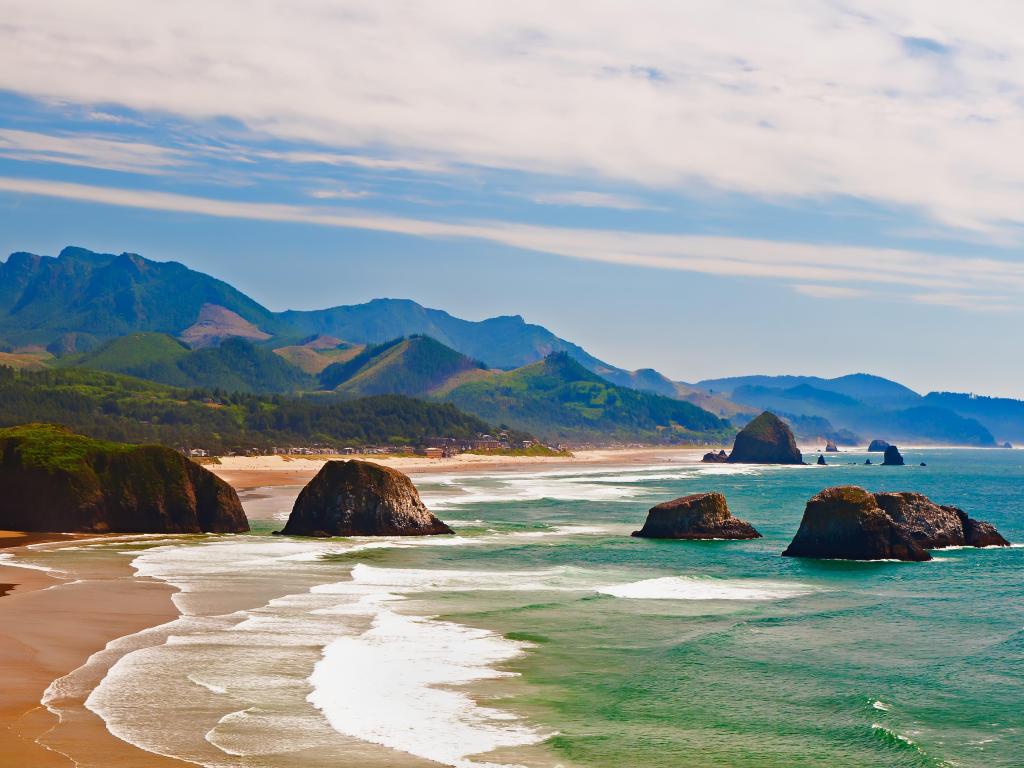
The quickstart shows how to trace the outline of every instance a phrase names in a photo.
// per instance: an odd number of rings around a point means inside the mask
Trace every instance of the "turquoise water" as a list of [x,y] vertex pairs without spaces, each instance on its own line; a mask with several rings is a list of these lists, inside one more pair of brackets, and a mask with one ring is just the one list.
[[[513,571],[568,567],[599,571],[609,582],[681,576],[740,586],[749,580],[805,586],[807,593],[775,600],[619,599],[599,594],[496,596],[463,593],[433,600],[448,619],[531,641],[535,647],[513,664],[528,692],[505,705],[559,733],[548,744],[569,763],[578,765],[835,766],[1020,766],[1024,760],[1024,549],[949,550],[927,564],[802,561],[779,556],[798,526],[805,500],[828,485],[857,484],[872,490],[915,490],[993,523],[1012,541],[1024,541],[1023,454],[1009,451],[907,450],[908,463],[927,462],[928,467],[862,467],[865,454],[840,454],[829,467],[755,469],[735,474],[626,470],[593,474],[578,490],[580,496],[600,496],[601,486],[629,491],[631,498],[541,499],[442,504],[456,528],[460,517],[481,520],[498,531],[531,524],[607,525],[612,533],[492,549],[461,548],[429,556],[434,567]],[[705,489],[724,492],[734,514],[753,523],[765,537],[751,542],[675,542],[632,539],[622,534],[640,526],[651,503]],[[472,490],[517,493],[498,480],[464,480]],[[426,497],[443,493],[445,485],[423,483]]]
[[[1010,541],[1024,542],[1024,451],[908,450],[906,468],[863,467],[865,454],[839,454],[828,467],[747,467],[680,463],[414,478],[429,507],[456,529],[457,537],[313,540],[269,536],[287,515],[299,488],[266,489],[242,495],[255,532],[248,536],[126,537],[34,552],[35,563],[87,579],[82,567],[128,557],[139,575],[174,584],[180,619],[121,640],[104,653],[114,665],[94,690],[86,667],[55,683],[47,705],[58,708],[78,690],[116,736],[150,751],[220,768],[424,768],[429,765],[623,768],[858,766],[1021,766],[1024,758],[1024,548],[944,550],[928,563],[814,561],[782,558],[809,497],[830,484],[859,484],[871,490],[916,490],[995,524]],[[754,524],[765,537],[754,541],[683,542],[631,539],[652,505],[693,491],[723,491],[734,514]]]

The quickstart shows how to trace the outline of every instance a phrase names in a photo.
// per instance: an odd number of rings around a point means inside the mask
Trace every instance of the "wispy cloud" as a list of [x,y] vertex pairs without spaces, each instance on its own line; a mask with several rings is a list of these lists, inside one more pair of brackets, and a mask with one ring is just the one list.
[[821,284],[795,284],[791,286],[797,293],[816,298],[829,299],[858,298],[867,295],[867,291],[859,288],[844,286]]
[[177,194],[31,179],[0,177],[0,191],[62,198],[100,204],[239,219],[304,223],[313,225],[387,232],[420,237],[478,240],[575,259],[636,267],[694,272],[725,276],[795,281],[799,291],[820,295],[850,290],[849,286],[873,285],[914,289],[913,300],[968,309],[984,308],[985,296],[994,303],[1004,303],[1007,292],[1024,293],[1024,264],[988,258],[953,256],[905,250],[692,235],[635,233],[623,231],[564,228],[486,221],[455,223],[297,205],[231,201]]
[[[5,40],[0,49],[0,89],[65,103],[118,105],[139,114],[173,115],[189,122],[230,118],[256,136],[308,143],[325,151],[279,154],[290,162],[433,171],[470,165],[581,178],[595,177],[655,188],[707,187],[772,199],[846,196],[922,212],[946,225],[991,233],[1023,220],[1024,153],[1018,150],[1023,129],[1024,4],[981,0],[972,4],[881,0],[682,3],[648,0],[625,4],[578,1],[505,3],[447,0],[442,13],[436,3],[317,0],[296,4],[188,0],[161,4],[114,0],[70,4],[0,0]],[[238,19],[246,20],[246,35],[238,34]]]
[[657,206],[652,205],[633,197],[610,193],[587,191],[566,191],[535,194],[530,198],[533,202],[548,205],[570,206],[625,210],[660,210]]
[[312,198],[322,200],[352,200],[363,199],[372,196],[370,192],[363,190],[354,190],[342,185],[336,185],[331,187],[326,187],[309,190],[306,194]]
[[173,168],[185,165],[189,159],[186,152],[145,143],[116,140],[96,136],[70,135],[60,135],[10,129],[0,129],[0,156],[16,160],[78,166],[143,174],[162,174]]

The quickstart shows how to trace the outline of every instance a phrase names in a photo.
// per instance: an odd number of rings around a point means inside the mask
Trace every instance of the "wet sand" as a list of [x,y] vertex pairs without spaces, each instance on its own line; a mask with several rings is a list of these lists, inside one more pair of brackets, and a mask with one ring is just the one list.
[[83,707],[84,699],[61,702],[67,714],[63,723],[39,703],[49,683],[81,666],[91,655],[116,638],[168,621],[178,615],[170,599],[172,590],[165,585],[134,577],[127,563],[111,563],[101,572],[91,571],[88,580],[76,584],[74,572],[57,576],[43,571],[0,565],[0,582],[15,586],[0,598],[0,726],[0,766],[43,768],[168,768],[187,764],[147,753],[110,736],[101,720]]

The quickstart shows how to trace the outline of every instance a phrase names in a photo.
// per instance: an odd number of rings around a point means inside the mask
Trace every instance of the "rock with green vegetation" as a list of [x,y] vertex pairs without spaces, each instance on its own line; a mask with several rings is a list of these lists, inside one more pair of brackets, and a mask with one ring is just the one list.
[[173,450],[159,446],[134,446],[91,439],[51,424],[31,424],[0,430],[0,528],[22,531],[152,533],[248,532],[249,526],[235,491],[225,481]]
[[893,445],[889,445],[885,450],[882,464],[885,466],[902,466],[905,464],[904,459],[900,453],[897,446]]
[[398,470],[368,462],[354,459],[346,461],[328,461],[320,471],[300,492],[282,534],[287,535],[326,537],[335,536],[409,536],[451,534],[452,530],[427,510],[411,480]]
[[761,536],[750,524],[734,517],[729,510],[725,497],[721,493],[710,492],[690,495],[657,505],[649,510],[645,524],[641,530],[633,532],[632,536],[647,538],[702,540],[717,539],[753,539]]
[[803,464],[802,455],[797,447],[794,435],[787,425],[773,413],[766,411],[743,428],[736,437],[733,449],[729,457],[729,463]]
[[869,560],[884,559],[919,561],[932,559],[926,550],[957,546],[1008,546],[1008,542],[990,524],[972,519],[964,511],[954,507],[935,504],[926,496],[916,493],[870,493],[859,487],[847,486],[825,489],[808,502],[799,530],[784,555],[802,557]]
[[843,486],[825,489],[808,501],[799,529],[788,548],[783,552],[784,556],[826,559],[927,561],[932,557],[910,534],[879,506],[874,496],[860,487]]

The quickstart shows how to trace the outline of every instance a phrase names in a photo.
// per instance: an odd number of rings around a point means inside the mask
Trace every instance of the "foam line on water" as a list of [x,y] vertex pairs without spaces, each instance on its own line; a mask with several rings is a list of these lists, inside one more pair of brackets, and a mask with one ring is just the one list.
[[52,567],[28,562],[10,553],[0,553],[0,565],[39,571],[57,575],[66,573],[65,571]]
[[511,675],[494,667],[518,657],[527,645],[500,637],[492,632],[443,621],[397,613],[377,596],[364,598],[360,604],[376,612],[370,629],[358,636],[339,638],[326,647],[310,678],[313,688],[308,700],[322,712],[333,728],[344,734],[450,766],[462,767],[492,765],[471,760],[472,756],[500,748],[536,744],[548,737],[508,712],[479,705],[465,693],[450,688]]
[[680,576],[669,576],[596,588],[599,593],[627,599],[678,600],[735,600],[764,601],[785,599],[808,594],[814,591],[812,587],[802,584],[760,581],[726,580]]

